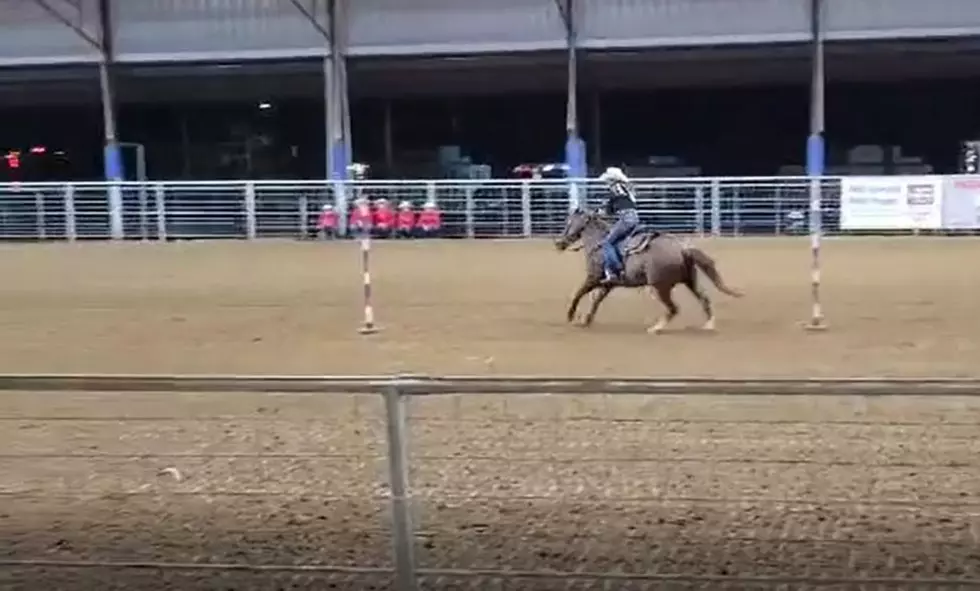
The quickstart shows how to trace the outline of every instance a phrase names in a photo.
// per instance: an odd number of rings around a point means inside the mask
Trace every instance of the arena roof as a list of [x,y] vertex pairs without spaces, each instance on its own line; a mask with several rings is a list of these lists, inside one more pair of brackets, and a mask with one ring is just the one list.
[[[805,84],[810,76],[810,46],[798,43],[765,46],[682,48],[609,52],[584,52],[579,61],[579,87],[584,91],[642,90],[659,88]],[[567,84],[566,54],[558,51],[503,55],[378,58],[351,60],[348,69],[352,97],[387,97],[485,95],[508,93],[563,92]],[[123,102],[162,102],[256,100],[268,98],[269,88],[276,88],[276,98],[319,97],[323,94],[322,60],[306,60],[230,63],[150,65],[129,64],[116,66],[117,99]],[[830,82],[908,81],[926,79],[965,79],[980,76],[980,39],[916,41],[842,42],[827,45],[827,72]],[[37,69],[0,69],[0,104],[73,104],[99,101],[99,89],[94,66],[74,66]]]

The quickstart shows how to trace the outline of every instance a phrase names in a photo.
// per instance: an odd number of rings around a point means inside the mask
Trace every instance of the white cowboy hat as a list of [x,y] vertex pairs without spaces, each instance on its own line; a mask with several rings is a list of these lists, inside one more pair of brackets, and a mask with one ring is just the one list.
[[623,170],[618,167],[609,167],[600,175],[599,180],[606,183],[619,182],[628,182],[628,178],[623,171]]

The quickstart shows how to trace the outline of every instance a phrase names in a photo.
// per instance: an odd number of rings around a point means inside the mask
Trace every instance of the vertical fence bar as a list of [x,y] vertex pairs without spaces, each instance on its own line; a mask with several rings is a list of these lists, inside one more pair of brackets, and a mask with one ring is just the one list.
[[521,200],[522,222],[522,233],[523,237],[527,238],[531,237],[533,228],[532,223],[532,213],[531,190],[530,184],[527,180],[521,183]]
[[395,384],[386,389],[384,393],[386,413],[387,441],[388,455],[393,554],[395,569],[394,589],[398,591],[417,591],[416,563],[414,543],[414,529],[411,517],[409,491],[408,445],[406,408],[409,398],[400,391]]
[[298,236],[301,240],[307,237],[309,226],[309,221],[308,217],[309,213],[309,201],[308,196],[304,193],[299,195],[298,204]]
[[704,237],[705,231],[705,209],[704,189],[701,185],[695,187],[694,199],[695,205],[695,228],[696,234],[700,237]]
[[731,186],[731,199],[732,221],[732,235],[736,237],[742,235],[741,226],[741,206],[742,196],[741,187],[737,185]]
[[75,202],[75,187],[70,184],[64,186],[63,195],[63,202],[65,214],[65,236],[67,240],[73,242],[77,240],[77,222]]
[[257,236],[256,201],[255,183],[249,182],[245,186],[244,204],[245,212],[246,239],[250,240],[255,240]]
[[783,212],[782,199],[783,191],[781,187],[776,186],[774,190],[775,203],[774,206],[774,232],[776,236],[782,236]]
[[138,190],[139,215],[140,237],[141,241],[147,241],[149,238],[149,208],[148,197],[145,185],[141,178]]
[[719,179],[712,179],[710,189],[711,223],[711,235],[717,237],[721,235],[721,188]]
[[465,190],[465,214],[466,236],[471,239],[475,238],[475,205],[474,201],[475,193],[475,187],[471,185],[466,185]]
[[166,194],[164,185],[158,184],[154,186],[154,196],[156,217],[157,239],[161,241],[166,241],[168,237],[166,217]]
[[44,195],[41,189],[37,189],[34,193],[35,203],[36,229],[37,239],[42,240],[46,240],[46,216],[44,202]]
[[431,181],[426,183],[426,202],[438,207],[438,199],[436,183]]

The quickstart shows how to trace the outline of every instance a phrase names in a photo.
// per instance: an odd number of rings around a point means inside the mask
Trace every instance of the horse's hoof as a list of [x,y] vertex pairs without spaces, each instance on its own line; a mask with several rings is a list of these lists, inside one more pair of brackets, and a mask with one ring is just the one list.
[[713,319],[706,322],[702,325],[701,330],[707,332],[714,332],[716,329],[715,321]]
[[648,328],[647,332],[650,334],[661,334],[668,325],[668,321],[664,319],[660,319],[652,326]]

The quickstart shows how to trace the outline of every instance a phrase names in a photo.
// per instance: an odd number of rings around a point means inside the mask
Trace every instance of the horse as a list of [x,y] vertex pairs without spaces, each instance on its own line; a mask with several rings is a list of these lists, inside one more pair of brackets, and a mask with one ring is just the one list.
[[678,237],[640,228],[624,240],[619,246],[624,258],[625,268],[621,278],[613,282],[604,282],[603,258],[600,245],[611,225],[597,211],[578,209],[569,214],[563,233],[555,241],[556,248],[563,252],[580,239],[586,265],[586,278],[574,294],[567,312],[567,322],[574,322],[580,301],[586,295],[595,292],[590,308],[579,324],[584,327],[590,326],[600,305],[613,289],[619,287],[647,287],[652,297],[657,297],[667,310],[648,331],[651,335],[663,332],[680,311],[671,296],[674,285],[684,284],[698,300],[706,317],[703,329],[709,331],[715,330],[715,318],[710,298],[698,283],[697,269],[701,270],[721,292],[736,298],[743,297],[743,293],[727,286],[718,271],[714,260],[699,248]]

